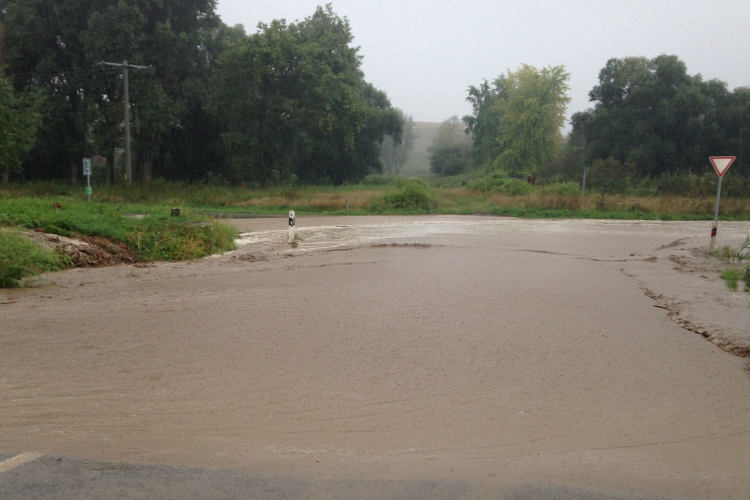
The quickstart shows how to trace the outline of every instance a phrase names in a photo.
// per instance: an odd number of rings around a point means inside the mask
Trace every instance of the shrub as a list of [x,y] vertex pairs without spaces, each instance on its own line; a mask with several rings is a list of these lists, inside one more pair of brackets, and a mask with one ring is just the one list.
[[595,160],[589,170],[587,178],[587,188],[598,189],[603,188],[610,192],[624,192],[627,188],[629,183],[629,179],[635,176],[636,170],[635,164],[628,162],[623,163],[611,157],[605,160]]
[[470,188],[477,191],[488,192],[501,192],[510,196],[524,195],[532,192],[533,188],[530,184],[522,180],[508,177],[506,173],[497,172],[480,179],[478,179],[470,184]]
[[471,182],[470,181],[469,187],[475,191],[490,192],[498,191],[508,179],[507,174],[500,172],[496,172]]
[[500,187],[500,191],[510,196],[526,195],[532,192],[533,188],[528,182],[522,180],[510,178],[506,180],[504,184]]
[[379,201],[374,202],[373,208],[377,209],[382,208],[386,209],[430,211],[435,210],[437,206],[434,195],[430,187],[424,180],[416,179],[405,181],[399,179],[396,184],[398,191],[384,195]]
[[443,148],[436,149],[431,152],[430,163],[430,169],[433,174],[437,175],[448,176],[457,175],[463,172],[468,168],[469,160],[464,148],[460,146],[452,146]]

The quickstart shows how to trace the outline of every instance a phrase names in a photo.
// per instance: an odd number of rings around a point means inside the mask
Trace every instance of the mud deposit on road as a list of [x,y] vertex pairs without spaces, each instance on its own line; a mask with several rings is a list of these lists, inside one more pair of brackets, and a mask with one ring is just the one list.
[[[454,479],[477,485],[534,483],[697,498],[746,498],[750,480],[750,378],[742,368],[748,362],[682,327],[678,317],[737,347],[747,340],[747,294],[730,293],[698,249],[709,240],[707,223],[580,221],[530,221],[484,217],[367,218],[298,218],[300,247],[286,245],[285,220],[234,221],[244,233],[235,252],[191,263],[75,270],[45,277],[57,285],[2,293],[0,303],[0,451],[32,451],[100,460],[233,468],[296,474],[309,480],[350,477],[390,480]],[[722,224],[720,244],[739,242],[750,232],[750,223]]]

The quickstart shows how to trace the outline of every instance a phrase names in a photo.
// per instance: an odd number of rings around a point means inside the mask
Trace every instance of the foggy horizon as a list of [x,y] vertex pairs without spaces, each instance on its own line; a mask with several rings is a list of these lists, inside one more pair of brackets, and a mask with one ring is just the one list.
[[[466,100],[468,87],[496,77],[525,63],[537,67],[564,65],[570,74],[570,101],[567,116],[592,107],[587,94],[598,81],[599,72],[610,58],[639,57],[653,58],[661,54],[676,55],[686,64],[689,75],[701,74],[705,80],[717,79],[726,82],[729,89],[750,85],[749,61],[750,34],[742,28],[750,19],[750,3],[735,0],[701,1],[663,1],[657,5],[641,0],[632,0],[607,3],[592,1],[553,2],[547,1],[513,2],[506,5],[483,1],[467,6],[445,1],[426,3],[414,0],[371,2],[341,0],[331,3],[335,12],[349,20],[354,38],[353,45],[359,47],[366,79],[389,96],[392,104],[421,122],[440,122],[454,115],[462,116],[470,113],[471,107]],[[282,18],[291,23],[309,17],[323,1],[292,0],[254,5],[238,0],[219,0],[217,11],[226,25],[243,24],[247,33],[254,33],[258,23]]]

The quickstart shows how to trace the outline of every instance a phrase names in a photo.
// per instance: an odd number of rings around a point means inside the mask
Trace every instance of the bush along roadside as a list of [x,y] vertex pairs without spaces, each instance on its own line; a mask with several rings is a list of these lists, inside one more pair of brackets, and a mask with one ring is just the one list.
[[389,211],[393,211],[409,213],[427,213],[436,211],[437,207],[436,197],[430,185],[423,180],[419,179],[406,180],[398,179],[395,192],[392,192],[374,200],[370,206],[371,211],[378,213]]
[[[131,261],[179,261],[199,258],[233,249],[237,233],[234,228],[206,218],[190,216],[169,217],[169,207],[101,204],[90,204],[67,199],[61,204],[49,199],[27,198],[0,199],[0,226],[12,227],[78,239],[106,251],[123,246],[132,257]],[[82,263],[76,259],[64,261],[62,265],[51,265],[52,260],[37,258],[42,265],[31,264],[20,266],[18,256],[13,256],[21,250],[19,239],[29,244],[23,248],[42,248],[17,231],[3,229],[4,233],[14,234],[13,241],[0,248],[0,257],[9,267],[3,272],[10,276],[25,277],[47,271],[59,270],[72,265],[92,266],[90,259]],[[3,286],[18,286],[18,278],[14,278]],[[122,214],[139,213],[141,218],[127,217]]]

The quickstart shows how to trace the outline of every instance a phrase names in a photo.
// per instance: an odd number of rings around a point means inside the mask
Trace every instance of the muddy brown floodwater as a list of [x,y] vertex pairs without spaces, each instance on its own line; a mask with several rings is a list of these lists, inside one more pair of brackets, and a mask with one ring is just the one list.
[[[87,459],[246,469],[297,474],[307,477],[449,478],[484,484],[555,484],[607,492],[636,492],[693,498],[746,498],[750,485],[750,382],[743,351],[750,343],[748,294],[730,292],[716,274],[717,264],[704,255],[710,223],[518,220],[503,217],[426,217],[298,218],[299,247],[286,245],[286,219],[233,221],[244,233],[233,253],[189,263],[74,270],[43,277],[48,286],[0,292],[0,451],[50,453]],[[737,244],[750,232],[749,223],[721,223],[720,244]]]

